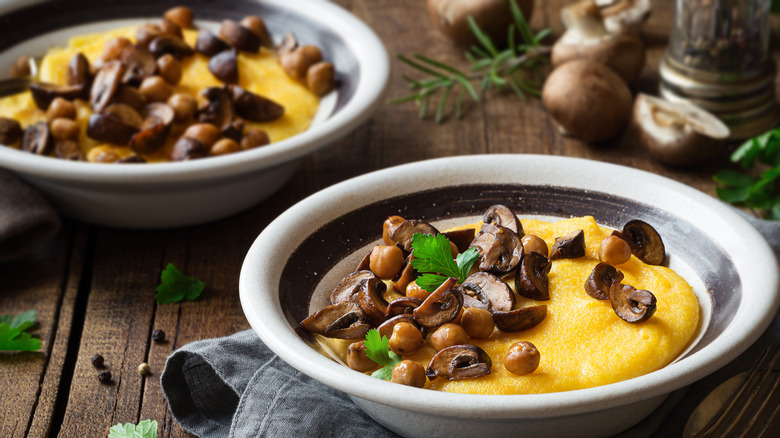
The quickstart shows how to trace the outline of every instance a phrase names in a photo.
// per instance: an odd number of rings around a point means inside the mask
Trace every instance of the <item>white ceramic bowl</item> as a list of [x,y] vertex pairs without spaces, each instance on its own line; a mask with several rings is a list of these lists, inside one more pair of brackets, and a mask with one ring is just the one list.
[[[357,177],[314,194],[286,211],[263,231],[250,248],[242,268],[239,287],[242,306],[251,325],[266,345],[293,367],[323,383],[344,392],[377,421],[402,435],[425,437],[490,436],[609,436],[633,426],[655,409],[669,393],[706,376],[738,356],[764,331],[775,313],[779,302],[777,265],[773,253],[759,233],[720,201],[669,179],[625,167],[572,158],[526,155],[486,155],[438,159],[400,166]],[[505,203],[522,217],[562,217],[592,215],[603,225],[618,228],[631,219],[642,219],[654,225],[665,241],[669,264],[693,286],[701,305],[701,325],[693,344],[675,362],[659,370],[637,378],[594,388],[549,394],[504,396],[451,394],[397,385],[355,372],[317,353],[293,331],[297,324],[313,310],[322,307],[332,287],[343,276],[352,271],[367,250],[381,240],[381,222],[393,214],[430,221],[440,229],[480,217],[486,208],[494,203]]]
[[[61,212],[76,219],[108,226],[132,228],[163,228],[194,224],[221,218],[245,209],[268,197],[292,177],[303,157],[345,135],[367,119],[381,102],[389,80],[389,58],[383,45],[374,32],[358,19],[340,7],[322,0],[244,0],[225,3],[201,1],[187,3],[194,9],[198,25],[216,27],[223,18],[240,19],[249,14],[262,15],[276,39],[293,30],[301,43],[316,44],[321,48],[325,58],[333,62],[337,72],[337,90],[322,99],[319,111],[310,129],[296,136],[264,147],[229,155],[185,162],[138,165],[108,165],[60,160],[39,156],[0,146],[0,166],[9,169],[45,193]],[[8,78],[13,61],[20,55],[42,55],[48,47],[62,44],[71,36],[160,19],[167,6],[148,0],[127,0],[112,2],[86,1],[48,2],[13,11],[4,16],[3,40],[0,44],[0,67]]]

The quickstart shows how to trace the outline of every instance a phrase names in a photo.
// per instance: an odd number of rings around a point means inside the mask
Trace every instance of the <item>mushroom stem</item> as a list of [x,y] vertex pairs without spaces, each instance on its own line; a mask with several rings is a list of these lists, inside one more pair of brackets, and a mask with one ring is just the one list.
[[572,31],[577,34],[577,38],[583,38],[587,39],[594,38],[598,38],[608,34],[608,32],[604,24],[602,15],[600,9],[593,0],[584,0],[562,9],[561,13],[562,19],[568,31]]

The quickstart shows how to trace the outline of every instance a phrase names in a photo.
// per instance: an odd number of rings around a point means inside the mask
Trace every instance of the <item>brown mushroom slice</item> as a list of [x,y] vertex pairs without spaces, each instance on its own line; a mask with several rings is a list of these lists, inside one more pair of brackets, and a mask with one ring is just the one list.
[[285,107],[272,100],[256,94],[234,85],[230,88],[236,112],[239,116],[247,120],[258,122],[269,122],[277,119],[283,116],[285,112]]
[[524,255],[519,268],[516,270],[515,279],[515,287],[519,295],[531,299],[539,301],[545,301],[550,299],[549,290],[549,282],[548,275],[551,268],[551,264],[546,257],[536,252],[532,252]]
[[237,59],[237,49],[231,48],[218,53],[210,58],[208,65],[209,71],[218,79],[223,82],[233,84],[238,83],[239,75]]
[[134,109],[127,105],[123,104],[113,104],[105,109],[101,115],[97,113],[90,115],[87,128],[87,136],[99,142],[103,142],[118,145],[129,145],[134,135],[140,130],[143,123],[143,119]]
[[166,54],[172,55],[176,60],[180,61],[184,58],[194,55],[195,50],[191,47],[182,39],[174,36],[165,34],[155,38],[149,43],[149,51],[153,54],[156,59]]
[[387,303],[382,296],[386,290],[386,284],[378,278],[370,278],[361,283],[356,299],[357,302],[366,314],[373,326],[377,326],[384,322],[386,318]]
[[282,38],[280,44],[275,47],[275,53],[278,57],[282,54],[286,52],[290,52],[298,47],[298,41],[293,32],[287,32]]
[[523,253],[523,247],[520,236],[510,229],[504,227],[487,224],[483,224],[480,232],[470,246],[478,249],[480,256],[480,263],[479,267],[480,271],[490,272],[496,274],[506,274],[513,270],[520,264]]
[[553,245],[550,251],[550,255],[549,260],[551,261],[563,258],[576,258],[585,256],[585,248],[584,233],[581,229],[572,232],[563,237],[556,237]]
[[523,331],[534,327],[544,320],[547,314],[547,305],[539,305],[525,308],[506,311],[493,311],[494,322],[499,329],[506,332],[514,332]]
[[232,20],[223,20],[219,32],[219,37],[232,46],[244,51],[255,53],[259,51],[262,42],[259,36],[237,22]]
[[659,265],[663,263],[665,255],[665,246],[659,233],[649,224],[641,220],[631,220],[624,225],[622,231],[614,231],[612,234],[627,242],[633,254],[645,263],[652,265]]
[[14,119],[4,117],[0,117],[0,144],[5,145],[14,145],[23,137],[23,130],[19,122]]
[[361,260],[358,264],[358,265],[355,271],[370,270],[370,258],[372,251],[369,251]]
[[115,94],[112,103],[120,103],[128,105],[140,113],[145,110],[147,103],[146,98],[139,92],[137,88],[127,85],[120,85]]
[[393,300],[388,305],[386,311],[386,316],[389,318],[404,314],[412,314],[414,309],[420,306],[424,302],[420,298],[404,296]]
[[497,204],[488,208],[483,215],[483,222],[498,226],[502,226],[510,229],[518,234],[522,238],[524,234],[521,222],[510,208],[504,205]]
[[214,125],[221,129],[228,126],[234,120],[235,112],[231,98],[227,91],[222,88],[216,87],[210,87],[203,90],[201,94],[208,102],[205,106],[200,109],[198,113],[198,120],[203,123],[209,123]]
[[124,48],[120,56],[120,60],[125,64],[126,70],[122,78],[122,83],[129,84],[136,86],[140,84],[144,78],[154,75],[157,69],[157,66],[155,58],[150,51],[142,47],[137,47],[132,44]]
[[442,285],[433,292],[425,299],[421,305],[413,310],[414,317],[421,326],[425,328],[434,328],[451,321],[458,315],[463,305],[463,295],[457,290],[453,289],[457,283],[457,279],[453,278],[447,278]]
[[416,269],[412,268],[411,261],[414,260],[414,255],[410,254],[406,259],[405,264],[400,274],[396,280],[393,284],[393,288],[400,294],[405,295],[406,293],[406,289],[410,283],[416,280],[419,275]]
[[196,139],[187,137],[180,137],[174,145],[170,157],[170,161],[186,161],[201,158],[208,156],[210,148],[200,141]]
[[476,233],[475,229],[471,228],[467,228],[463,229],[450,231],[443,233],[458,249],[459,253],[465,252],[469,247],[472,241],[474,240]]
[[612,286],[615,282],[619,283],[624,279],[624,274],[609,264],[605,263],[599,263],[594,268],[584,285],[586,292],[592,297],[599,300],[610,299],[610,291]]
[[319,334],[330,338],[349,339],[363,339],[368,331],[371,327],[367,321],[366,316],[358,304],[351,302],[343,302],[330,305],[311,315],[301,322],[301,327],[311,333]]
[[502,280],[494,275],[486,272],[478,272],[467,277],[458,289],[462,293],[465,307],[475,307],[487,310],[507,311],[512,309],[515,304],[515,297],[510,286]]
[[82,96],[84,88],[83,85],[59,85],[41,82],[32,82],[29,86],[33,100],[39,109],[46,111],[51,103],[55,98],[60,97],[66,100],[71,101]]
[[468,344],[454,345],[443,349],[433,356],[426,370],[426,376],[432,380],[438,377],[444,378],[448,380],[457,380],[480,377],[490,374],[492,365],[492,361],[489,356],[484,350],[477,346]]
[[412,239],[414,235],[420,233],[434,236],[439,234],[439,231],[429,223],[419,220],[411,219],[413,220],[406,220],[393,229],[389,236],[396,244],[396,245],[408,252],[412,252]]
[[90,104],[94,113],[100,113],[108,106],[116,93],[126,69],[125,65],[121,61],[115,60],[103,65],[98,72],[93,81],[90,93]]
[[195,49],[199,53],[209,58],[230,48],[229,44],[219,38],[207,29],[201,28],[198,32]]
[[55,145],[48,124],[44,121],[40,121],[27,127],[24,131],[22,139],[21,150],[39,155],[47,155],[52,152]]
[[148,154],[158,149],[165,144],[173,123],[175,115],[173,109],[165,103],[153,103],[147,106],[147,116],[141,126],[140,131],[133,136],[130,143],[130,147],[138,154]]
[[399,314],[388,319],[380,325],[377,329],[380,335],[386,337],[390,339],[393,333],[393,329],[398,323],[403,322],[409,323],[419,329],[420,329],[420,326],[411,314]]
[[610,291],[610,298],[613,309],[618,316],[625,321],[631,323],[640,323],[645,321],[653,315],[656,309],[656,298],[652,293],[646,290],[639,290],[629,285],[624,285],[619,282],[613,282]]
[[86,157],[76,141],[72,140],[61,140],[56,143],[55,150],[55,156],[62,159],[74,161],[86,161]]
[[346,301],[352,301],[356,302],[358,294],[363,283],[371,279],[379,279],[372,271],[365,269],[367,270],[359,270],[349,274],[340,281],[333,290],[330,295],[330,302],[333,304]]
[[227,125],[222,127],[221,131],[221,135],[226,138],[232,139],[237,143],[241,143],[244,136],[244,128],[245,126],[243,121],[239,119],[235,119]]
[[66,77],[66,84],[70,86],[81,86],[82,91],[79,97],[84,100],[89,100],[89,95],[92,78],[89,61],[81,52],[79,52],[72,56],[69,62]]

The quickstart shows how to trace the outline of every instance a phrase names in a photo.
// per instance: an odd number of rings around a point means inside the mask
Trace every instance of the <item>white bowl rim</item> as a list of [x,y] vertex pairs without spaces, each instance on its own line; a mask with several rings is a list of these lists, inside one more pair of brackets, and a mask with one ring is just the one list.
[[[749,223],[720,201],[681,183],[647,172],[622,166],[583,159],[557,156],[493,154],[440,158],[388,168],[347,180],[316,193],[294,205],[266,227],[251,246],[241,269],[239,289],[242,306],[251,326],[265,344],[290,365],[320,382],[351,395],[378,403],[423,413],[479,419],[539,418],[570,415],[596,411],[664,395],[704,377],[734,359],[752,344],[771,322],[780,303],[780,293],[776,259],[767,242]],[[545,176],[541,179],[592,174],[594,178],[578,183],[584,189],[604,192],[604,181],[635,181],[609,192],[619,196],[649,188],[669,189],[661,195],[656,195],[650,205],[663,210],[684,200],[690,201],[685,211],[674,214],[689,221],[691,217],[708,218],[703,225],[705,233],[711,237],[717,232],[743,238],[731,240],[727,249],[739,249],[739,259],[734,258],[743,286],[742,300],[729,326],[709,344],[685,359],[648,374],[633,379],[592,388],[563,392],[527,395],[486,395],[456,394],[412,388],[387,382],[353,371],[317,353],[295,334],[282,314],[278,298],[262,291],[278,291],[278,277],[274,277],[274,250],[283,247],[285,239],[312,211],[330,216],[317,219],[321,225],[347,212],[384,198],[445,186],[447,182],[435,182],[436,177],[465,165],[526,166],[530,169],[562,169],[559,175]],[[386,188],[403,176],[417,175],[420,187],[409,187],[399,194]],[[366,193],[372,187],[384,187],[385,195],[371,198]],[[333,207],[334,202],[347,198],[353,201],[350,208]]]
[[184,162],[153,163],[148,165],[108,166],[42,157],[7,147],[0,147],[0,161],[2,167],[31,176],[64,181],[89,182],[97,179],[110,183],[121,183],[130,182],[141,185],[152,185],[165,182],[186,182],[223,175],[238,175],[272,167],[299,158],[345,135],[365,121],[381,103],[389,85],[390,65],[389,55],[379,37],[366,24],[346,10],[328,1],[316,0],[300,0],[293,2],[286,0],[264,0],[263,4],[271,4],[317,22],[329,23],[331,28],[337,29],[345,44],[353,51],[360,68],[360,76],[353,98],[333,116],[303,132],[287,139],[241,153]]

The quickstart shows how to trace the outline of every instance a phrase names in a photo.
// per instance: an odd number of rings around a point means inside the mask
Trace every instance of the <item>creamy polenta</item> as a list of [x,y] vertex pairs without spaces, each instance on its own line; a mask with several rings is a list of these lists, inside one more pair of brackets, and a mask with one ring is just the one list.
[[[249,91],[272,100],[285,107],[284,116],[271,122],[261,123],[245,121],[246,129],[257,128],[266,131],[271,142],[283,140],[308,129],[318,109],[319,99],[304,84],[289,77],[282,68],[273,52],[263,47],[259,53],[238,52],[239,86]],[[117,37],[125,37],[134,42],[137,26],[131,26],[105,32],[72,37],[65,48],[51,48],[43,58],[40,67],[38,81],[66,85],[67,66],[72,56],[80,52],[94,65],[98,62],[107,41]],[[181,60],[182,78],[178,85],[173,86],[173,93],[186,93],[196,97],[206,87],[223,87],[223,83],[210,72],[208,66],[209,58],[196,53]],[[76,120],[80,128],[79,146],[91,162],[100,153],[109,150],[114,152],[120,158],[136,155],[130,147],[98,143],[86,136],[88,119],[92,112],[88,103],[78,99],[74,101],[78,112]],[[45,111],[38,109],[29,91],[0,99],[0,116],[15,119],[24,127],[45,119]],[[167,161],[174,144],[188,126],[175,123],[164,147],[143,156],[149,162]],[[194,47],[197,36],[197,30],[183,29],[185,42]]]
[[[647,265],[632,255],[628,262],[614,266],[626,275],[622,282],[652,292],[657,299],[656,311],[650,319],[640,324],[627,323],[616,314],[608,300],[595,300],[585,292],[584,283],[599,261],[598,252],[602,239],[610,235],[612,230],[599,226],[591,216],[563,220],[553,223],[527,219],[520,220],[525,233],[541,237],[550,248],[557,237],[581,229],[585,232],[586,257],[554,260],[548,276],[550,300],[537,302],[519,296],[515,308],[521,308],[541,304],[547,304],[547,316],[541,323],[528,330],[509,333],[494,328],[492,335],[485,339],[470,339],[469,343],[481,347],[493,359],[490,374],[476,378],[460,380],[435,379],[424,384],[426,388],[451,392],[489,394],[525,394],[567,391],[598,386],[633,378],[660,369],[675,359],[692,340],[699,322],[699,308],[697,299],[690,285],[678,274],[666,267]],[[531,341],[541,353],[540,365],[533,373],[520,376],[506,370],[503,361],[511,345],[519,341]],[[436,352],[428,342],[415,353],[405,357],[426,366]],[[317,337],[320,341],[326,343],[346,361],[347,347],[353,341]],[[514,274],[503,279],[514,289]],[[389,300],[399,296],[391,292],[385,298]]]

